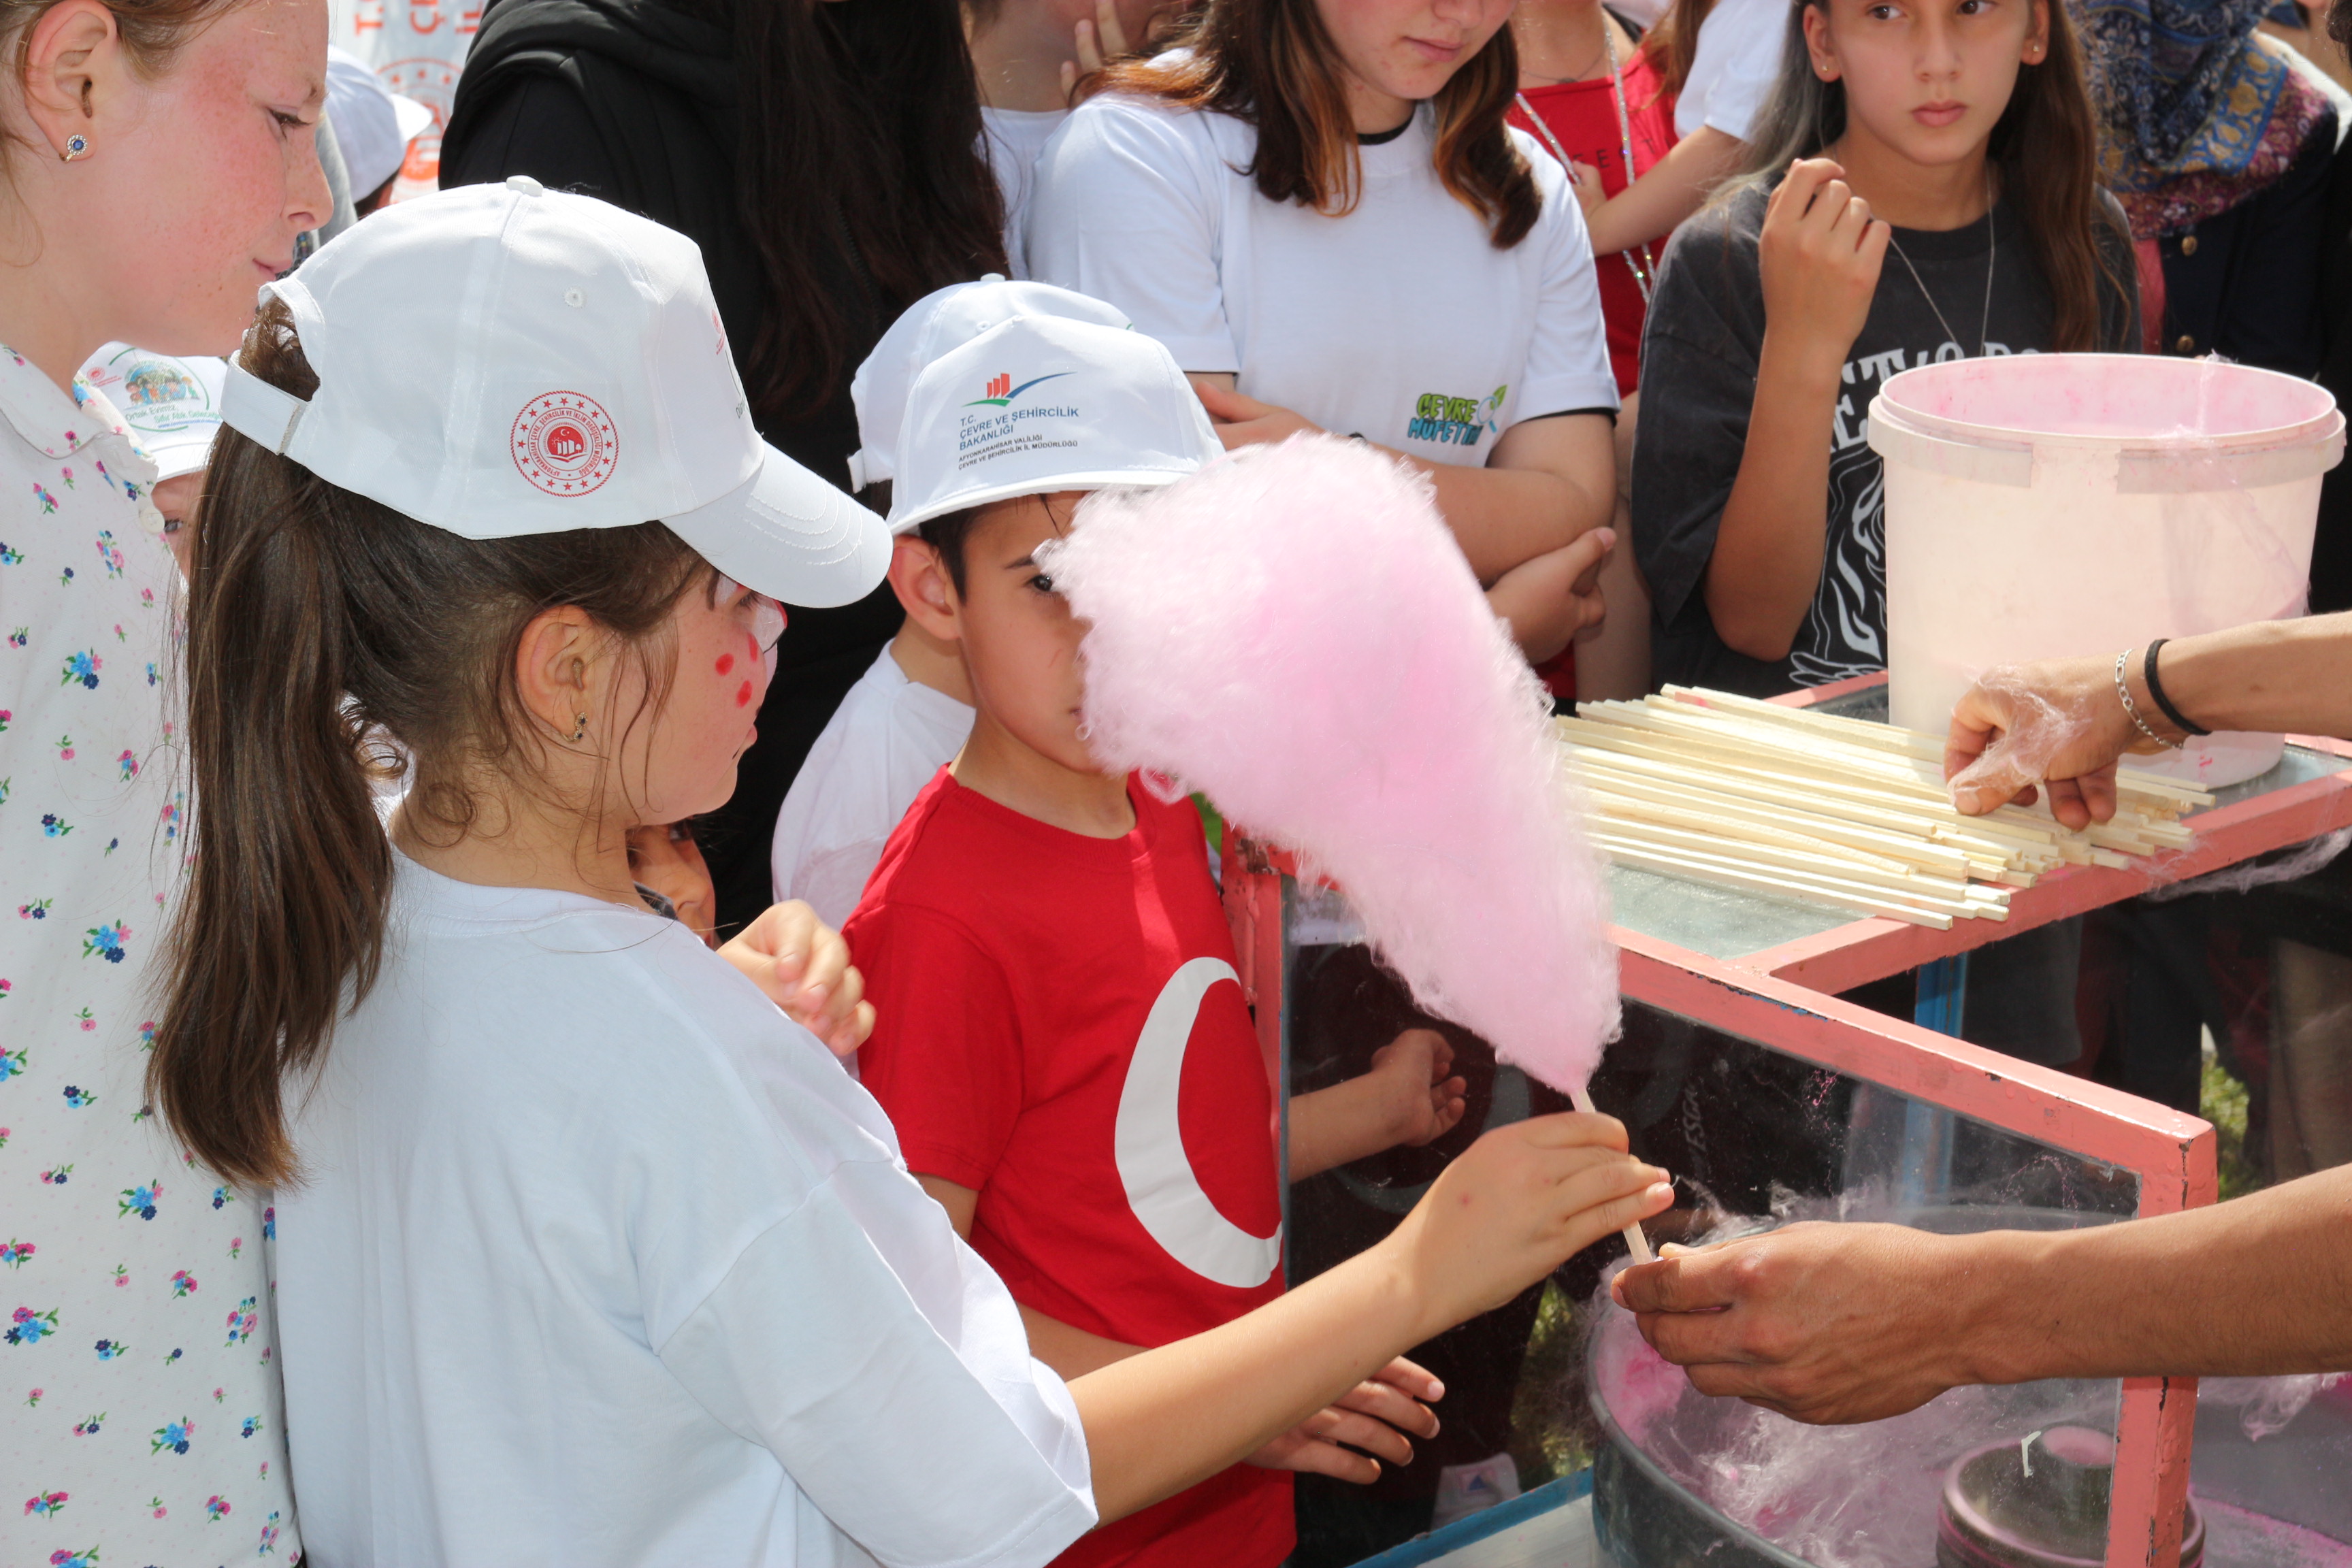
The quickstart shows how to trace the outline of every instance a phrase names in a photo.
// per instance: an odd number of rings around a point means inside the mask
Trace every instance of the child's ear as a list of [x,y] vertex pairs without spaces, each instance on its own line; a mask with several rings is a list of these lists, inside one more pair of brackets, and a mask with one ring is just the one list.
[[516,688],[526,710],[558,737],[567,740],[583,728],[592,729],[601,706],[593,689],[604,679],[606,642],[593,618],[577,605],[561,605],[541,612],[525,626],[516,653]]
[[1842,73],[1831,29],[1826,5],[1813,4],[1806,6],[1802,16],[1803,33],[1810,62],[1815,75],[1823,81],[1837,80]]
[[2022,62],[2028,65],[2040,65],[2047,58],[2051,28],[2049,0],[2034,0],[2032,11],[2032,23],[2021,53]]
[[960,602],[950,576],[937,549],[916,536],[903,534],[897,539],[887,578],[908,616],[926,632],[943,642],[960,642]]
[[[32,26],[19,49],[26,111],[55,156],[76,160],[105,139],[97,119],[106,112],[111,123],[129,108],[120,102],[129,84],[118,25],[112,12],[98,0],[68,0],[47,10]],[[79,152],[69,140],[77,135],[86,139]]]

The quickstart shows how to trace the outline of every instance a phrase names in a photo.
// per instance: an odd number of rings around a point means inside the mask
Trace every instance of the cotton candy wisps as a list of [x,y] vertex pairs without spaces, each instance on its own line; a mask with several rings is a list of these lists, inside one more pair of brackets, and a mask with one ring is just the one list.
[[1042,563],[1090,628],[1083,644],[1088,745],[1104,765],[1160,771],[1207,795],[1234,823],[1341,885],[1380,953],[1428,1010],[1472,1029],[1508,1059],[1561,1089],[1580,1089],[1619,1023],[1615,951],[1606,939],[1606,890],[1535,680],[1486,603],[1420,476],[1361,445],[1313,436],[1240,453],[1161,490],[1097,492]]

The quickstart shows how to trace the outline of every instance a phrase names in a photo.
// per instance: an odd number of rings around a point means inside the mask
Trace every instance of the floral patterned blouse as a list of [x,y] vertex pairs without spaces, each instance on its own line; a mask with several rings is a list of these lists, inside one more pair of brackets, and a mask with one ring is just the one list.
[[167,716],[175,571],[145,490],[154,472],[105,399],[79,382],[70,399],[27,361],[0,346],[0,1563],[62,1568],[213,1564],[299,1557],[285,1460],[268,1262],[274,1216],[267,1197],[226,1184],[179,1149],[144,1103],[142,1084],[157,1005],[158,952],[183,866],[181,787]]

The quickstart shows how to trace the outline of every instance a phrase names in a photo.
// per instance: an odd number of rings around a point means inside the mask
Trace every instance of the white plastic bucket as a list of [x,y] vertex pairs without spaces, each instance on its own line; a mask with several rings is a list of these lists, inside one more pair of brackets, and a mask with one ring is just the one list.
[[[2105,652],[2303,612],[2322,477],[2343,455],[2345,421],[2327,391],[2292,376],[2216,362],[2130,355],[2037,354],[1958,360],[1917,367],[1889,378],[1869,408],[1869,443],[1884,458],[1886,605],[1891,717],[1895,724],[1941,734],[1955,701],[1984,668],[2000,663]],[[2282,737],[2223,732],[2133,764],[2214,786],[2253,777],[2277,763]]]

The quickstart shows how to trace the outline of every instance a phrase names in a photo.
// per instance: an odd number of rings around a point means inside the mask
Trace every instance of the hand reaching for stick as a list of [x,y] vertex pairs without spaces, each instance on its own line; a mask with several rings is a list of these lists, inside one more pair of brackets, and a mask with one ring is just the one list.
[[1968,1319],[1969,1298],[1963,1243],[1902,1226],[1858,1224],[1796,1224],[1770,1233],[1696,1249],[1670,1246],[1659,1260],[1623,1270],[1611,1283],[1614,1300],[1636,1315],[1641,1333],[1664,1358],[1686,1369],[1694,1388],[1708,1395],[1737,1397],[1802,1422],[1834,1424],[1875,1420],[1910,1410],[1969,1377],[1958,1352]]
[[1955,703],[1943,766],[1955,807],[1967,815],[1982,815],[2010,802],[2030,805],[2046,787],[2053,816],[2070,829],[2112,820],[2116,808],[2116,765],[2126,752],[2157,751],[2158,744],[2137,733],[2115,690],[2111,655],[1993,668]]

